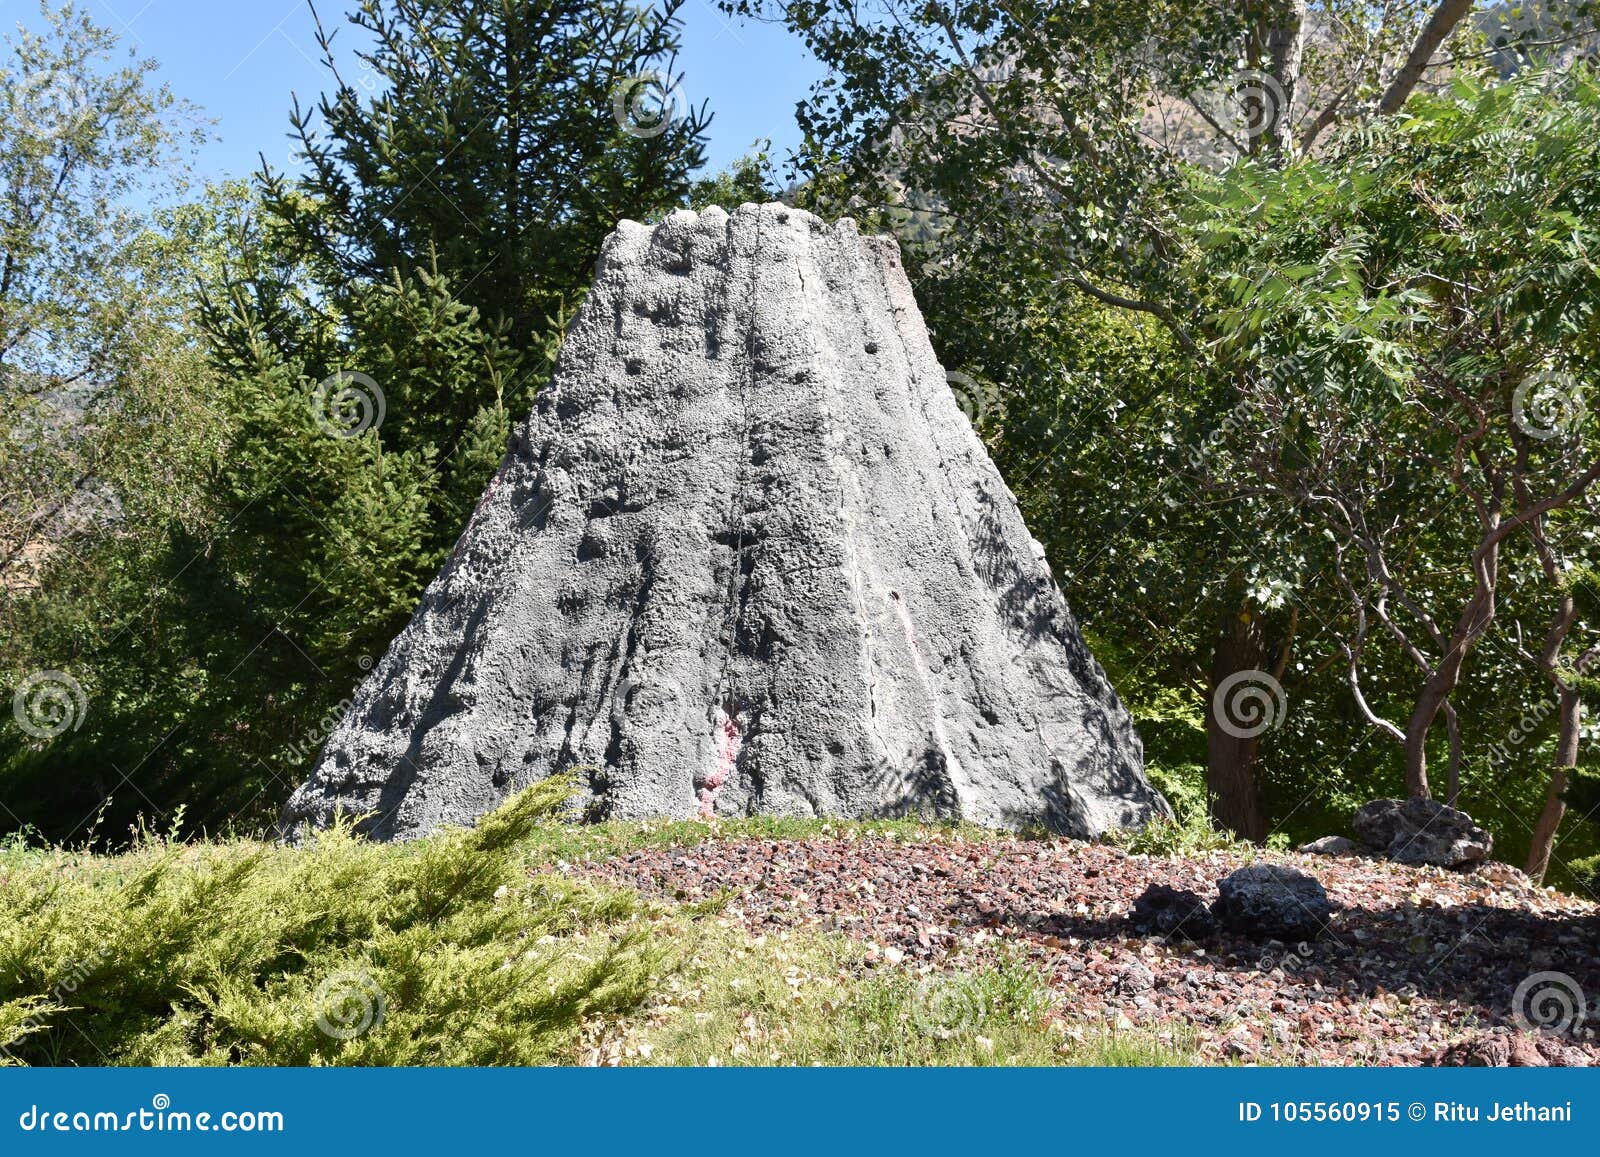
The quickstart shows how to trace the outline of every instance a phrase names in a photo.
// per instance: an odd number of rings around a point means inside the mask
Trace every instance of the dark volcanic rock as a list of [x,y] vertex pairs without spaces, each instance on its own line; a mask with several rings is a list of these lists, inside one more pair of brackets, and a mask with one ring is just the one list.
[[1255,864],[1237,870],[1219,881],[1219,897],[1211,909],[1220,924],[1232,931],[1259,939],[1314,940],[1325,930],[1332,912],[1324,887],[1315,877],[1291,867],[1272,864]]
[[1365,850],[1364,846],[1344,836],[1326,836],[1297,848],[1299,853],[1330,856],[1348,856],[1361,854]]
[[1128,995],[1135,995],[1147,992],[1156,986],[1156,977],[1149,967],[1136,958],[1129,961],[1117,970],[1115,983],[1117,992]]
[[1469,868],[1486,860],[1493,847],[1492,836],[1476,825],[1467,813],[1433,800],[1411,799],[1406,800],[1380,799],[1365,805],[1356,812],[1352,824],[1357,836],[1396,862],[1411,864],[1430,864],[1450,868]]
[[1135,900],[1127,919],[1136,931],[1156,934],[1175,939],[1202,940],[1214,934],[1216,922],[1206,901],[1195,893],[1161,884],[1152,884]]
[[862,238],[849,220],[832,225],[781,204],[675,212],[654,228],[625,221],[605,242],[594,280],[548,385],[421,605],[362,688],[281,820],[288,834],[327,824],[337,810],[369,816],[363,828],[377,838],[409,838],[475,819],[521,787],[568,769],[587,777],[587,814],[597,818],[747,814],[940,817],[1093,836],[1171,813],[1145,778],[1133,722],[1090,653],[1017,506],[940,368],[892,240]]

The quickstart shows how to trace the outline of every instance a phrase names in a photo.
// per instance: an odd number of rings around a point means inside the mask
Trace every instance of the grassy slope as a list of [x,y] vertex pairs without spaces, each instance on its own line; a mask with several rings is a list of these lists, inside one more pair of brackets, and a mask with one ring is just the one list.
[[557,862],[614,855],[637,847],[693,844],[708,836],[801,838],[846,827],[909,839],[927,833],[912,822],[849,824],[764,819],[737,823],[614,824],[575,828],[556,821],[560,787],[531,788],[476,828],[398,847],[372,845],[337,832],[299,851],[243,840],[184,845],[152,837],[118,857],[11,846],[0,850],[0,1040],[12,1062],[39,1064],[505,1064],[574,1063],[795,1064],[1159,1064],[1193,1060],[1135,1034],[1071,1040],[1045,1019],[1049,994],[1026,967],[1008,963],[968,976],[932,980],[895,967],[866,968],[861,947],[842,937],[813,933],[753,938],[711,906],[652,905],[631,892],[578,883],[547,870]]

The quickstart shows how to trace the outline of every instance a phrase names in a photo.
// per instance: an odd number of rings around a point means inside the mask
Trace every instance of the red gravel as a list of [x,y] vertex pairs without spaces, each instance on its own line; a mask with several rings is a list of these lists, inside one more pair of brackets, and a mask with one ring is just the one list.
[[[1160,882],[1214,899],[1217,880],[1246,861],[1232,852],[1151,858],[1103,845],[1004,838],[977,844],[940,836],[913,842],[862,837],[783,841],[712,841],[691,847],[629,853],[613,860],[573,867],[671,899],[695,902],[734,890],[729,910],[755,932],[806,927],[840,931],[870,944],[868,963],[888,967],[903,961],[955,972],[979,967],[1008,945],[1046,975],[1068,1029],[1127,1024],[1193,1041],[1209,1058],[1313,1064],[1600,1063],[1600,906],[1530,885],[1520,873],[1498,863],[1470,876],[1365,859],[1262,854],[1258,859],[1292,864],[1319,877],[1337,910],[1329,933],[1311,945],[1260,943],[1224,932],[1196,946],[1138,934],[1126,925],[1127,909],[1146,886]],[[1515,1047],[1512,1001],[1519,983],[1538,972],[1564,973],[1586,993],[1591,1016],[1532,1047]],[[1529,1011],[1550,1016],[1546,1003]]]

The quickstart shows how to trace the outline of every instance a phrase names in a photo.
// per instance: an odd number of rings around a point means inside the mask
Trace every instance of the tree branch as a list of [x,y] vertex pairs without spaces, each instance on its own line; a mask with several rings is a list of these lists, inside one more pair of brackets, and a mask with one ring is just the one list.
[[1432,15],[1419,34],[1404,64],[1389,85],[1378,102],[1377,111],[1379,115],[1389,115],[1399,110],[1415,89],[1435,52],[1472,7],[1472,0],[1441,0]]
[[[1102,303],[1151,314],[1164,324],[1187,353],[1197,356],[1201,351],[1172,311],[1160,303],[1128,297],[1094,286],[1079,271],[1067,275],[1067,281]],[[947,15],[941,10],[936,16],[963,70],[971,80],[980,99],[997,126],[1003,125],[1004,119],[995,103],[987,85],[972,63]],[[1031,149],[1022,149],[1024,162],[1042,183],[1065,201],[1071,200],[1070,191],[1061,186],[1038,162]]]

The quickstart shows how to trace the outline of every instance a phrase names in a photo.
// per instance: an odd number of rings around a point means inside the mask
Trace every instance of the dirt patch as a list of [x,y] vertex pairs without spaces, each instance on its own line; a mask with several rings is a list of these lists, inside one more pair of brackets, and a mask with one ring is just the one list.
[[1292,864],[1319,877],[1336,908],[1329,932],[1312,944],[1259,943],[1221,930],[1196,944],[1139,934],[1125,918],[1134,900],[1151,884],[1182,888],[1213,900],[1218,879],[1246,862],[1239,854],[1220,852],[1181,858],[1148,857],[1097,844],[1000,838],[982,844],[938,837],[915,842],[848,836],[802,841],[740,840],[640,852],[569,869],[640,887],[648,894],[690,902],[734,891],[728,910],[755,933],[802,926],[838,931],[868,942],[873,965],[921,964],[948,971],[969,969],[1004,951],[1023,955],[1046,976],[1068,1031],[1112,1026],[1193,1032],[1203,1054],[1220,1060],[1315,1064],[1414,1065],[1498,1052],[1449,1047],[1523,1027],[1516,1016],[1556,1028],[1538,1054],[1561,1063],[1600,1063],[1596,1016],[1563,1018],[1535,974],[1559,974],[1570,981],[1576,1010],[1600,1000],[1600,906],[1535,886],[1501,864],[1467,875],[1372,860],[1263,854],[1256,860]]

